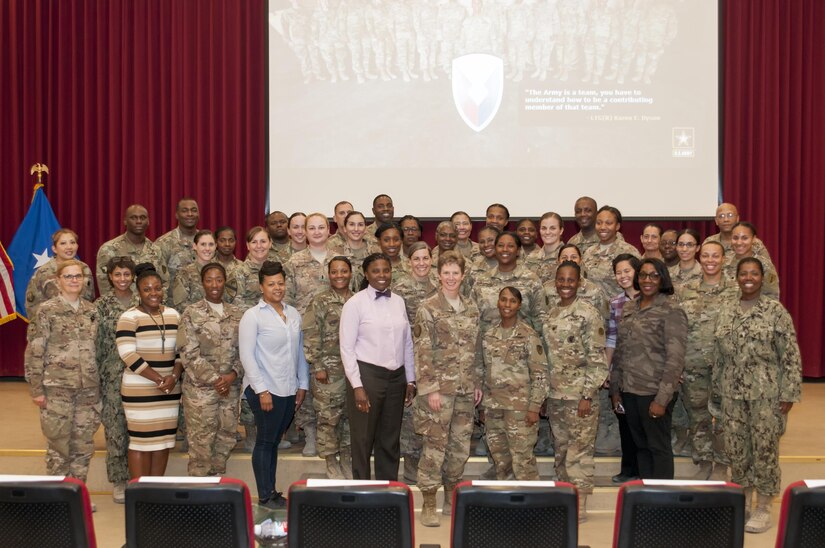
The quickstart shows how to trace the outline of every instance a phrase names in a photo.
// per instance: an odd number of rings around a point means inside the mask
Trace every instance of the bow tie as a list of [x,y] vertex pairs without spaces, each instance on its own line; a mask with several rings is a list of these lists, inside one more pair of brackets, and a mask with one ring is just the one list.
[[376,291],[376,295],[375,298],[376,300],[382,297],[390,298],[391,296],[391,292],[389,289],[382,291]]

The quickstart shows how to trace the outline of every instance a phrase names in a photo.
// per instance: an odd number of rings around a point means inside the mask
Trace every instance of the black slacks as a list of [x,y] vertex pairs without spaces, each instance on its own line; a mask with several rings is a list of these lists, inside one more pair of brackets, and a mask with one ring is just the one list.
[[404,367],[394,370],[358,361],[361,381],[369,399],[370,409],[367,414],[356,408],[353,387],[347,383],[347,397],[351,439],[352,463],[353,479],[371,479],[370,456],[374,451],[375,467],[375,479],[397,481],[400,456],[400,433],[406,393],[406,376]]
[[637,460],[639,475],[642,479],[674,479],[674,463],[671,442],[671,426],[673,410],[678,394],[674,393],[673,397],[666,408],[665,414],[655,419],[650,417],[649,410],[650,403],[655,399],[655,395],[639,395],[623,392],[621,396],[626,412],[627,424],[637,449]]

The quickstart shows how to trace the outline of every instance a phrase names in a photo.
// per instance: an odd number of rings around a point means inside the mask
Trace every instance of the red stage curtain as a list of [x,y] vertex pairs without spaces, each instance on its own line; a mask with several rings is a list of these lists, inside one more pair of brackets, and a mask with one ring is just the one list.
[[[122,231],[122,212],[129,203],[140,202],[150,208],[152,238],[174,226],[174,204],[182,195],[198,198],[203,226],[230,224],[241,232],[263,219],[266,174],[265,65],[266,20],[264,1],[210,0],[5,0],[0,5],[0,179],[2,186],[0,238],[7,246],[27,208],[32,186],[27,170],[35,161],[47,163],[52,173],[46,190],[60,222],[79,232],[82,257],[92,263],[99,244]],[[825,377],[822,354],[825,331],[825,261],[820,231],[803,232],[803,226],[821,212],[825,199],[823,181],[823,77],[825,73],[823,5],[820,0],[729,0],[725,1],[724,197],[738,205],[743,219],[753,221],[776,259],[781,278],[783,298],[799,330],[806,376]],[[0,375],[21,375],[25,325],[20,320],[0,327]],[[643,223],[625,223],[625,238],[636,244]],[[672,227],[692,226],[707,235],[712,222],[663,223]],[[547,204],[570,216],[573,205]],[[491,202],[500,200],[491,189]]]
[[[265,1],[215,0],[4,0],[0,5],[0,178],[2,186],[0,240],[8,245],[29,204],[33,184],[27,170],[35,162],[47,163],[51,172],[45,190],[61,224],[79,232],[81,258],[92,264],[99,244],[123,231],[122,212],[131,202],[147,205],[151,219],[149,235],[152,239],[174,226],[174,207],[179,198],[192,195],[199,200],[202,226],[231,225],[240,231],[262,222],[265,205]],[[0,328],[0,375],[21,375],[25,324],[19,320]]]

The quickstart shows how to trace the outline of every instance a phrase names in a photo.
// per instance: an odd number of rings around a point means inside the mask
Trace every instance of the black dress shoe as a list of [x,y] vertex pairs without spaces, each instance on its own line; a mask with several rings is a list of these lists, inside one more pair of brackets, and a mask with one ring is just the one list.
[[637,480],[640,478],[637,476],[631,476],[620,473],[616,475],[611,478],[614,484],[622,484],[626,482],[631,481]]

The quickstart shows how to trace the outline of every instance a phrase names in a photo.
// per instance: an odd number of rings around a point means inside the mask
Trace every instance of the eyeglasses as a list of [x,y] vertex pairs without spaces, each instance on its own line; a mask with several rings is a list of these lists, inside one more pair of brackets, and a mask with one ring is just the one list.
[[650,273],[644,272],[639,272],[638,275],[638,279],[640,280],[644,280],[648,279],[652,281],[658,281],[661,277],[658,273],[654,272]]
[[733,219],[736,215],[733,213],[721,213],[716,216],[717,219]]
[[63,274],[65,275],[61,275],[61,278],[67,281],[76,280],[78,281],[84,278],[83,274]]
[[697,244],[692,242],[679,242],[676,247],[683,248],[691,248],[696,247]]
[[674,240],[661,240],[661,244],[664,245],[670,246],[674,246],[678,243]]
[[406,233],[416,233],[421,231],[416,227],[405,227],[401,229],[403,230],[402,231]]

